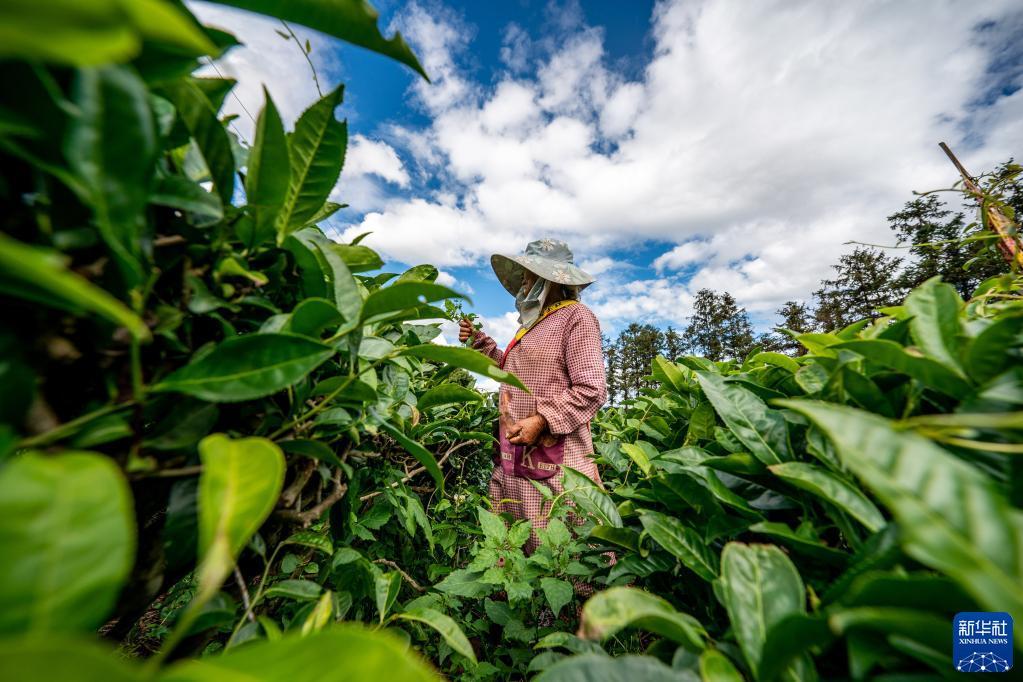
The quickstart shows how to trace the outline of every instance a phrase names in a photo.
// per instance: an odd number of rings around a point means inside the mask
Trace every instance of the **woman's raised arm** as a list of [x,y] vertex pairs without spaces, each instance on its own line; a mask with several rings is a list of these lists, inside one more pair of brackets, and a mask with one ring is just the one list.
[[488,335],[481,331],[474,332],[472,347],[480,351],[500,364],[503,357],[503,351],[499,349],[496,342]]

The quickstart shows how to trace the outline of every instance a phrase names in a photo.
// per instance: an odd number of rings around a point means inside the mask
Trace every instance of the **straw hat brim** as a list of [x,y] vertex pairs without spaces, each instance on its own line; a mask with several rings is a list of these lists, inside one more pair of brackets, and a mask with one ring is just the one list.
[[582,289],[595,281],[594,277],[575,265],[535,255],[512,255],[494,254],[491,258],[491,264],[498,279],[509,293],[516,295],[521,287],[523,272],[528,271],[546,280],[567,285],[576,286]]

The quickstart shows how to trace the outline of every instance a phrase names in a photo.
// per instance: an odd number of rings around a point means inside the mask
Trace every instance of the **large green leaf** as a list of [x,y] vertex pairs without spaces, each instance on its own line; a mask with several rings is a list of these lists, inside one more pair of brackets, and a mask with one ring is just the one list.
[[741,441],[755,457],[765,464],[775,464],[792,459],[786,423],[781,413],[771,409],[757,396],[745,388],[727,382],[719,375],[697,371],[696,376],[704,393],[733,435]]
[[535,682],[620,682],[624,680],[650,682],[679,682],[680,678],[679,673],[652,656],[627,655],[613,658],[603,653],[585,653],[561,659],[535,678]]
[[384,422],[379,426],[399,443],[408,452],[413,455],[433,478],[439,490],[443,493],[444,485],[444,476],[434,455],[419,443],[405,435],[395,426],[388,422]]
[[317,583],[310,580],[296,579],[287,579],[276,583],[267,590],[265,594],[266,598],[284,598],[299,601],[314,601],[318,599],[323,591],[323,588]]
[[961,340],[960,313],[963,303],[955,288],[949,284],[941,282],[940,277],[935,277],[928,280],[913,290],[907,297],[904,304],[907,313],[911,315],[910,328],[913,340],[925,353],[961,376],[965,376],[960,359]]
[[78,177],[87,194],[84,198],[93,210],[96,226],[129,285],[134,286],[143,279],[142,265],[143,209],[146,204],[157,151],[157,134],[145,84],[132,69],[117,66],[80,70],[75,80],[72,96],[77,112],[71,120],[64,146],[68,164]]
[[559,616],[561,609],[571,601],[574,595],[574,587],[569,581],[561,579],[549,577],[542,577],[540,581],[541,588],[555,617]]
[[253,235],[249,246],[255,246],[274,234],[277,216],[286,198],[290,182],[291,172],[288,144],[281,118],[268,91],[264,88],[265,103],[256,123],[255,139],[249,154],[245,184],[247,203],[253,223]]
[[483,396],[479,393],[457,384],[443,383],[430,389],[418,399],[417,405],[420,410],[425,410],[435,407],[457,403],[478,402],[483,401]]
[[235,402],[254,399],[272,394],[289,386],[300,380],[334,354],[333,348],[306,337],[289,334],[253,334],[229,339],[191,363],[173,373],[154,387],[153,391],[169,391],[189,394],[213,402]]
[[216,592],[233,567],[235,558],[271,512],[279,496],[283,484],[285,465],[284,455],[274,443],[262,438],[244,438],[234,440],[223,434],[214,434],[200,441],[199,452],[203,470],[199,480],[198,503],[199,516],[198,537],[201,564],[198,570],[199,589],[193,607],[203,603]]
[[527,389],[516,376],[499,368],[490,358],[472,349],[434,344],[422,344],[401,349],[400,354],[448,364],[468,370],[488,377],[500,382],[525,390]]
[[889,642],[895,636],[915,643],[939,654],[928,658],[936,658],[941,661],[938,665],[939,670],[946,671],[951,661],[947,658],[949,625],[947,617],[938,615],[933,612],[894,608],[877,608],[869,607],[840,610],[828,614],[828,624],[833,633],[839,636],[847,636],[856,632],[878,633],[885,635]]
[[339,332],[352,330],[358,326],[361,307],[363,303],[362,296],[357,283],[343,260],[332,248],[334,244],[317,227],[308,227],[292,233],[285,242],[285,246],[295,254],[300,266],[303,270],[303,277],[315,286],[306,292],[308,296],[319,296],[332,299],[345,320]]
[[452,618],[434,609],[426,607],[417,607],[394,615],[396,619],[420,622],[427,625],[437,631],[454,651],[475,663],[477,662],[472,646],[459,626]]
[[490,585],[481,582],[482,572],[470,571],[466,569],[455,569],[434,586],[434,588],[449,595],[472,598],[477,598],[490,593]]
[[857,340],[843,342],[831,347],[837,350],[851,350],[880,365],[904,373],[928,387],[957,398],[965,398],[971,391],[971,387],[957,372],[934,359],[913,354],[896,342],[883,339]]
[[399,33],[388,39],[383,37],[377,26],[378,13],[366,0],[215,0],[221,3],[277,17],[283,20],[296,22],[392,58],[412,68],[426,79],[426,74],[416,57]]
[[290,181],[285,200],[278,218],[278,241],[282,242],[287,235],[305,226],[322,207],[336,184],[342,168],[347,144],[347,123],[336,120],[334,111],[341,102],[344,86],[339,86],[304,112],[297,122],[288,142],[290,162]]
[[676,391],[680,393],[684,393],[688,392],[688,387],[682,370],[672,361],[659,355],[654,358],[652,365],[652,373],[657,380],[668,384]]
[[193,78],[182,78],[164,86],[166,95],[174,103],[179,117],[198,146],[212,179],[214,188],[224,205],[230,205],[234,191],[235,163],[230,138],[224,125],[217,117],[217,110],[201,87],[201,81]]
[[222,654],[184,662],[170,668],[158,678],[158,682],[223,682],[227,680],[254,682],[328,682],[332,680],[387,680],[391,682],[436,682],[441,678],[424,662],[394,635],[381,631],[370,631],[358,626],[345,625],[332,627],[304,637],[292,635],[276,641],[258,642],[234,649]]
[[772,473],[795,486],[812,493],[843,510],[859,521],[869,530],[875,532],[885,525],[885,519],[877,508],[856,486],[824,468],[804,462],[788,462],[768,467]]
[[121,657],[111,648],[105,647],[90,639],[50,634],[45,637],[29,636],[22,638],[0,639],[0,679],[21,682],[61,682],[65,681],[84,682],[141,682],[147,678],[141,667],[130,660]]
[[785,523],[763,521],[749,526],[749,531],[766,535],[791,549],[797,553],[802,554],[814,560],[831,564],[843,565],[848,562],[850,556],[844,552],[830,547],[817,540],[803,536],[793,531]]
[[588,639],[603,640],[628,627],[635,627],[653,632],[669,639],[692,651],[700,651],[704,648],[705,630],[693,616],[678,611],[666,600],[636,588],[626,587],[614,587],[593,595],[584,605],[580,625],[580,635]]
[[52,62],[77,66],[90,66],[125,61],[139,53],[144,39],[159,42],[191,56],[216,53],[216,47],[187,14],[172,3],[159,0],[48,0],[42,3],[29,0],[5,0],[0,6],[0,57]]
[[453,298],[466,298],[460,294],[444,286],[428,282],[406,281],[382,288],[370,294],[363,305],[362,314],[363,323],[370,323],[387,318],[390,313],[418,307],[428,303]]
[[808,615],[804,613],[794,613],[782,619],[770,628],[763,650],[770,653],[760,662],[759,679],[763,682],[771,682],[781,675],[785,674],[787,669],[812,648],[817,647],[823,648],[830,644],[835,638],[828,625],[826,617],[822,615]]
[[623,527],[623,523],[620,515],[609,495],[605,492],[591,479],[584,474],[570,467],[563,465],[563,484],[566,494],[584,511],[594,516],[603,524],[618,528]]
[[774,545],[753,545],[731,542],[726,545],[722,553],[720,587],[731,624],[746,660],[756,676],[760,668],[762,659],[771,652],[764,652],[764,646],[769,630],[784,618],[797,613],[805,613],[805,597],[802,579],[795,567],[785,554]]
[[135,534],[131,495],[125,479],[113,460],[103,455],[84,452],[69,452],[53,457],[30,451],[12,460],[0,470],[0,546],[4,557],[0,564],[0,632],[91,632],[104,622],[130,572],[134,557]]
[[700,534],[677,519],[654,511],[643,510],[639,518],[646,533],[656,542],[676,557],[688,568],[705,580],[712,581],[718,576],[718,563],[716,554],[711,552],[701,538]]
[[294,333],[319,339],[323,333],[337,327],[343,320],[343,318],[333,303],[325,299],[317,298],[306,298],[301,301],[291,313],[283,326],[282,331]]
[[[619,448],[637,465],[644,475],[649,476],[651,472],[651,463],[649,454],[645,448],[639,443],[622,443]],[[650,445],[647,443],[643,442],[643,444]]]
[[699,666],[701,678],[708,682],[743,682],[743,677],[728,658],[716,649],[708,648],[700,655]]
[[358,244],[351,245],[338,243],[334,246],[334,250],[338,253],[352,272],[363,272],[377,269],[383,267],[384,263],[379,254],[372,249],[364,245]]
[[1020,340],[1023,336],[1023,315],[1017,314],[1013,316],[1000,319],[990,324],[977,335],[968,346],[966,358],[971,377],[979,383],[984,383],[992,379],[1007,369],[1014,359],[1009,349],[1020,345]]
[[[824,431],[833,442],[840,459],[892,513],[898,523],[902,548],[914,559],[953,578],[985,608],[1023,613],[1023,597],[1018,586],[1023,583],[1023,514],[1011,506],[995,483],[979,470],[914,432],[897,430],[884,418],[846,407],[810,401],[784,401],[791,408],[806,415]],[[1017,643],[1023,642],[1023,633],[1016,632]]]
[[205,227],[219,222],[223,217],[223,205],[220,198],[217,194],[209,192],[194,180],[183,175],[163,175],[157,178],[155,187],[148,197],[149,203],[178,209],[192,214],[192,220],[197,227]]
[[65,309],[90,311],[118,325],[124,326],[135,339],[144,340],[150,337],[149,329],[143,321],[121,302],[83,278],[67,269],[58,254],[41,248],[29,246],[0,233],[0,291],[6,294]]

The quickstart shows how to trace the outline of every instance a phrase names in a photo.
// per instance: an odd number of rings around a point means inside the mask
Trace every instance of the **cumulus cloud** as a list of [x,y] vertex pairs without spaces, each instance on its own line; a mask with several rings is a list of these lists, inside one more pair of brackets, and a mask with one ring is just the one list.
[[384,142],[371,140],[361,135],[355,135],[349,140],[344,169],[346,178],[370,174],[377,176],[400,187],[407,187],[409,183],[409,176],[403,164],[393,147]]
[[427,127],[405,135],[419,146],[408,150],[443,186],[392,202],[349,228],[351,234],[373,229],[369,243],[393,258],[427,260],[450,266],[475,264],[492,251],[518,248],[531,238],[550,235],[567,239],[584,259],[595,264],[616,249],[650,239],[676,243],[652,263],[662,278],[594,289],[594,305],[604,316],[679,322],[687,314],[692,293],[702,286],[730,291],[752,311],[769,313],[787,298],[805,297],[851,240],[891,241],[884,218],[909,198],[909,190],[948,185],[956,176],[935,145],[946,139],[978,170],[1020,151],[1023,91],[990,88],[990,69],[1011,43],[1011,31],[989,28],[1020,24],[1018,5],[1008,0],[966,4],[952,0],[891,3],[742,2],[738,0],[662,1],[650,19],[654,52],[641,77],[632,79],[610,67],[601,30],[575,22],[547,55],[524,56],[543,41],[528,41],[516,25],[506,29],[504,59],[510,70],[491,85],[473,82],[461,65],[471,34],[456,16],[436,18],[413,3],[399,24],[437,77],[437,86],[418,83],[412,87],[432,119]]
[[[1023,70],[1015,36],[1023,26],[1023,12],[1014,0],[967,3],[945,0],[842,4],[781,0],[750,4],[739,0],[661,0],[650,17],[651,56],[640,73],[626,72],[607,56],[602,29],[585,25],[577,2],[549,6],[547,27],[557,35],[529,35],[521,24],[505,27],[500,55],[504,68],[484,79],[477,77],[472,56],[474,28],[452,10],[412,2],[393,22],[412,43],[434,82],[413,81],[411,97],[428,122],[424,125],[381,125],[384,142],[353,137],[339,200],[353,204],[355,221],[339,229],[344,239],[371,230],[367,243],[390,258],[409,263],[432,262],[443,268],[480,265],[492,251],[518,251],[528,240],[548,236],[566,239],[602,280],[586,296],[611,325],[631,318],[678,323],[688,314],[692,294],[701,287],[730,291],[753,313],[768,315],[788,298],[805,298],[851,240],[891,242],[885,219],[916,190],[949,185],[956,175],[935,145],[945,139],[978,172],[1020,152],[1023,135]],[[250,46],[235,50],[217,64],[221,72],[242,82],[224,109],[241,115],[234,125],[248,138],[265,82],[289,125],[317,95],[298,46],[274,33],[279,22],[195,2],[191,5],[206,23],[228,25]],[[651,264],[656,277],[638,280],[615,265],[616,253],[650,240],[669,244]],[[333,51],[313,49],[312,59],[322,73],[340,73]],[[310,32],[295,26],[303,41]]]

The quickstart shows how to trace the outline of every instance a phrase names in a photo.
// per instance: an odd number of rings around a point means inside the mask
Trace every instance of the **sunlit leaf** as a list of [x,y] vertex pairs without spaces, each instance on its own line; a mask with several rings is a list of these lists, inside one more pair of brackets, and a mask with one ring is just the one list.
[[0,633],[91,632],[104,622],[127,579],[134,560],[135,530],[131,496],[126,480],[112,459],[96,453],[68,452],[53,457],[30,451],[15,458],[0,469],[0,545],[3,549],[3,559],[0,563]]
[[401,355],[407,355],[437,362],[445,363],[471,371],[491,378],[499,382],[511,385],[526,391],[526,389],[519,379],[512,374],[501,369],[488,357],[474,350],[450,346],[443,346],[435,344],[423,344],[405,348],[401,351]]
[[165,378],[152,390],[185,393],[213,402],[235,402],[257,398],[277,392],[298,381],[333,355],[334,351],[331,347],[301,336],[288,334],[255,334],[228,339],[208,353]]
[[284,455],[275,444],[263,438],[245,438],[234,440],[222,434],[214,434],[204,439],[198,446],[203,469],[199,482],[198,502],[199,516],[199,553],[201,564],[198,570],[199,589],[194,604],[200,604],[212,596],[232,569],[237,555],[268,516],[279,496],[283,483],[285,464]]
[[347,123],[336,120],[334,110],[342,101],[343,86],[339,86],[304,112],[296,123],[295,129],[288,141],[290,164],[290,181],[286,196],[278,218],[278,242],[282,241],[290,233],[306,225],[326,201],[340,174],[347,145]]
[[105,67],[80,70],[74,83],[73,98],[77,111],[71,123],[64,146],[70,168],[76,173],[87,192],[85,199],[94,211],[95,224],[130,287],[143,279],[142,265],[143,210],[147,201],[147,192],[156,157],[156,132],[145,83],[128,67]]
[[472,647],[462,630],[452,618],[434,609],[426,607],[418,607],[394,615],[396,619],[420,622],[427,625],[437,631],[454,651],[476,664],[477,659]]
[[150,333],[145,323],[126,306],[103,290],[66,268],[60,256],[53,252],[24,244],[0,233],[0,292],[47,305],[79,311],[89,311],[127,329],[131,335],[140,340],[149,339]]
[[771,654],[763,649],[770,628],[789,615],[806,612],[803,582],[796,568],[781,550],[771,545],[749,545],[733,542],[726,545],[722,553],[720,587],[729,618],[743,653],[751,669],[758,672],[763,658]]
[[696,619],[689,615],[678,611],[666,600],[636,588],[624,587],[614,587],[597,593],[584,604],[580,626],[581,635],[589,639],[603,640],[628,627],[634,627],[650,631],[672,640],[692,651],[699,651],[704,648],[705,630]]
[[264,106],[256,122],[255,139],[249,154],[246,178],[246,198],[253,222],[253,237],[248,241],[251,248],[273,235],[278,214],[286,198],[290,182],[291,170],[287,140],[280,116],[269,93],[264,87]]
[[854,484],[823,468],[812,464],[801,462],[788,462],[768,467],[772,473],[799,488],[806,490],[838,507],[859,521],[870,531],[878,531],[885,523],[885,519],[876,507]]

